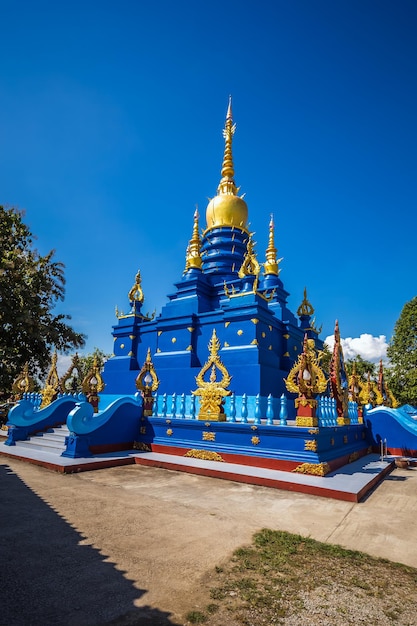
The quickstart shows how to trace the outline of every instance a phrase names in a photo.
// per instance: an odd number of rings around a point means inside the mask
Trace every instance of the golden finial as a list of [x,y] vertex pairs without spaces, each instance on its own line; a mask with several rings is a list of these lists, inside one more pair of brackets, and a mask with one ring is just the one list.
[[194,219],[193,232],[189,244],[187,248],[186,257],[186,264],[184,272],[185,273],[190,269],[194,268],[197,269],[201,269],[202,263],[202,259],[200,254],[201,242],[199,232],[198,223],[199,215],[197,207],[194,214]]
[[44,388],[41,390],[42,400],[40,407],[42,409],[49,405],[57,396],[60,389],[60,384],[57,369],[57,355],[56,350],[52,356],[51,362],[51,366],[46,379]]
[[130,303],[138,302],[141,303],[144,301],[144,297],[143,292],[141,285],[141,276],[139,269],[135,277],[135,282],[128,294],[128,299]]
[[307,296],[307,291],[305,287],[304,292],[304,296],[303,300],[301,304],[297,310],[297,314],[299,317],[303,315],[305,315],[310,316],[314,314],[314,309],[310,302],[308,301]]
[[237,195],[237,188],[234,181],[234,168],[232,152],[232,141],[236,128],[236,124],[233,123],[232,115],[231,96],[229,96],[229,101],[225,125],[223,132],[223,136],[225,140],[225,147],[221,173],[222,177],[218,189],[218,194],[228,194]]
[[279,264],[282,259],[277,259],[276,254],[277,254],[277,250],[275,246],[274,235],[274,222],[273,215],[271,214],[269,226],[269,235],[268,246],[266,250],[266,261],[264,264],[264,273],[278,276],[280,271]]
[[217,191],[217,195],[210,200],[206,213],[207,225],[208,228],[220,226],[236,226],[246,230],[247,226],[248,210],[246,203],[243,198],[237,195],[239,189],[236,185],[234,179],[234,168],[232,152],[232,142],[236,127],[232,118],[232,113],[231,96],[229,100],[223,136],[225,140],[225,145],[221,173],[221,179]]

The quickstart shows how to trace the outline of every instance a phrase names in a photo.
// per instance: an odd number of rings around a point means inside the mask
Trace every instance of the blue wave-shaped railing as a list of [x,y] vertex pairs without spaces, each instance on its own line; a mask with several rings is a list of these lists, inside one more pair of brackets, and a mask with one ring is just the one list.
[[379,445],[381,440],[386,441],[387,449],[392,449],[396,455],[398,451],[405,456],[417,454],[417,411],[413,412],[414,407],[407,405],[396,409],[382,406],[365,411],[365,421],[371,436],[374,445]]
[[86,402],[78,403],[68,415],[67,424],[70,434],[66,439],[66,449],[61,456],[73,458],[88,457],[105,449],[107,452],[110,448],[116,450],[132,447],[134,441],[138,439],[140,422],[142,415],[142,399],[138,393],[135,397],[119,397],[103,410],[95,414],[91,405]]
[[56,400],[46,407],[42,409],[36,409],[32,402],[28,400],[22,400],[10,409],[6,426],[8,427],[8,437],[4,444],[10,446],[14,446],[16,441],[21,441],[26,439],[31,435],[35,433],[57,425],[65,423],[69,412],[73,409],[76,404],[76,399],[71,396],[65,396]]

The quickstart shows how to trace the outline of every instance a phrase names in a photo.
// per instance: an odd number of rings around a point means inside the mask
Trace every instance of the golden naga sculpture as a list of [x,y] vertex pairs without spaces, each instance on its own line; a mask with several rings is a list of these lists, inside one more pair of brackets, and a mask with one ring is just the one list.
[[363,410],[361,404],[361,395],[363,388],[363,383],[360,377],[356,371],[356,364],[357,363],[353,362],[352,373],[348,378],[348,396],[350,401],[357,403],[358,417],[359,423],[363,423]]
[[400,404],[396,399],[394,395],[388,386],[385,380],[384,371],[383,366],[382,359],[380,359],[379,371],[378,380],[378,389],[383,399],[383,404],[388,407],[397,408]]
[[136,387],[141,393],[143,400],[143,416],[152,416],[154,400],[152,393],[156,391],[159,388],[160,382],[158,378],[152,361],[150,348],[148,348],[147,355],[144,363],[139,374],[136,379]]
[[247,250],[240,269],[238,273],[239,278],[243,278],[246,276],[256,276],[253,284],[253,292],[256,292],[258,286],[260,270],[260,265],[256,258],[256,254],[254,248],[254,243],[251,235],[248,241]]
[[47,406],[56,399],[60,390],[60,383],[58,374],[57,369],[57,354],[55,351],[52,357],[51,366],[48,374],[46,379],[44,388],[41,390],[42,400],[40,407],[41,409]]
[[284,380],[287,390],[292,393],[297,393],[298,397],[295,401],[295,405],[297,409],[296,425],[305,427],[318,426],[318,421],[315,412],[317,405],[316,395],[324,392],[327,386],[327,382],[324,373],[319,364],[315,348],[315,344],[313,339],[308,339],[307,334],[305,334],[303,345],[303,351],[299,356],[297,361],[290,371],[288,377]]
[[60,380],[60,387],[63,392],[68,392],[75,393],[81,390],[81,372],[80,359],[77,353],[72,357],[72,361],[70,367]]
[[21,399],[23,393],[28,393],[34,391],[35,386],[35,382],[33,377],[29,373],[29,367],[28,363],[25,363],[22,372],[17,376],[12,385],[12,392],[14,401]]
[[341,343],[338,321],[336,320],[335,324],[334,337],[335,340],[332,357],[330,364],[330,384],[331,394],[336,403],[337,421],[337,425],[350,425],[350,419],[348,416],[348,381],[345,368],[344,361],[343,351]]
[[105,385],[100,373],[100,369],[98,365],[97,359],[98,358],[94,357],[93,365],[82,381],[82,391],[86,396],[88,401],[93,407],[94,413],[98,413],[99,398],[98,394],[104,389]]
[[368,371],[367,380],[362,386],[362,388],[359,394],[359,400],[360,404],[365,405],[370,404],[373,406],[378,406],[383,405],[383,399],[382,395],[379,390],[377,382],[371,380],[371,376]]
[[[213,333],[208,346],[210,351],[209,359],[202,368],[196,378],[198,389],[191,392],[195,395],[200,397],[200,408],[198,416],[198,420],[213,421],[226,421],[226,418],[223,407],[225,397],[231,395],[231,390],[226,390],[232,378],[221,361],[218,353],[220,349],[220,343],[217,337],[215,329],[213,329]],[[223,375],[220,381],[216,380],[216,369]],[[210,369],[210,374],[209,381],[205,381],[204,377]]]

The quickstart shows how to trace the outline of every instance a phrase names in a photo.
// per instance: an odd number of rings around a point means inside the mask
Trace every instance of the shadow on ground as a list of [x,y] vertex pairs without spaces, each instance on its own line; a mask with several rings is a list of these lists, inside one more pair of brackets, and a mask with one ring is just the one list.
[[135,608],[134,601],[142,597],[147,590],[137,588],[94,547],[85,543],[86,539],[34,492],[7,465],[1,464],[0,469],[0,585],[2,600],[0,615],[0,626],[24,626],[46,624],[57,626],[101,626],[107,625],[131,626],[135,624],[147,626],[180,626],[170,619],[170,614],[150,607]]

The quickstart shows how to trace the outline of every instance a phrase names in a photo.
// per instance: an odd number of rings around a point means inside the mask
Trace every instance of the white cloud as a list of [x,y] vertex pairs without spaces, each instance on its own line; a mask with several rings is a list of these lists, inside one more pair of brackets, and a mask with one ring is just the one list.
[[61,378],[68,370],[70,368],[72,361],[73,355],[63,355],[59,354],[58,356],[57,365],[58,376]]
[[[378,337],[365,333],[356,338],[348,337],[344,339],[341,337],[341,342],[344,356],[346,360],[355,358],[358,355],[364,359],[371,362],[377,363],[380,359],[387,360],[387,353],[386,353],[388,345],[385,334]],[[329,346],[330,350],[333,350],[334,342],[334,334],[325,338],[325,343]]]

